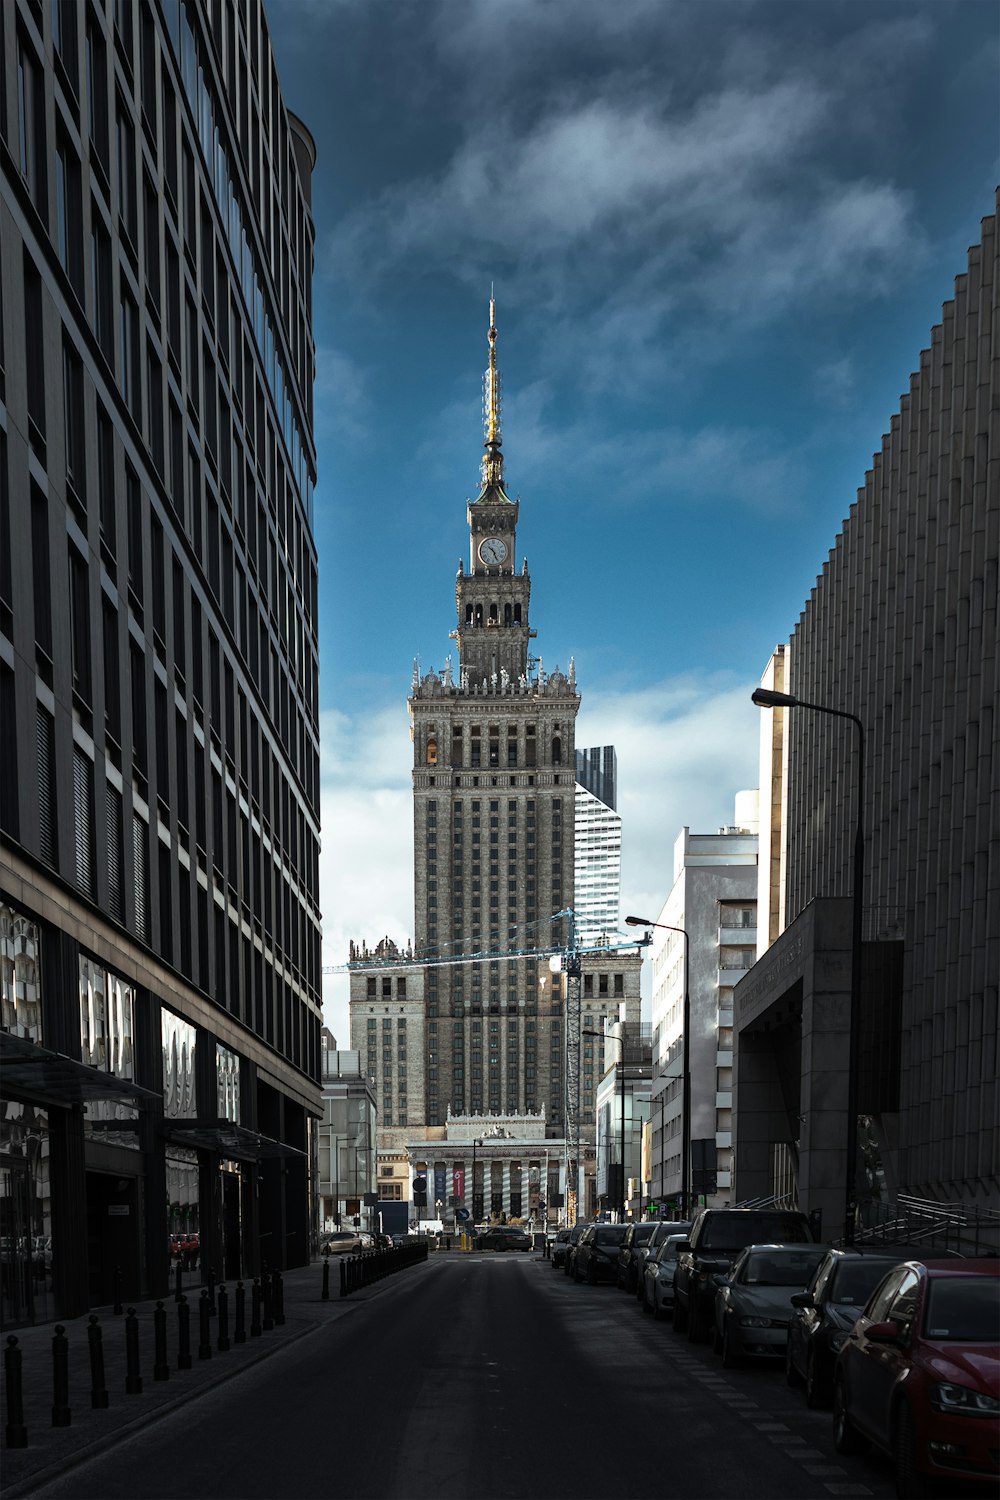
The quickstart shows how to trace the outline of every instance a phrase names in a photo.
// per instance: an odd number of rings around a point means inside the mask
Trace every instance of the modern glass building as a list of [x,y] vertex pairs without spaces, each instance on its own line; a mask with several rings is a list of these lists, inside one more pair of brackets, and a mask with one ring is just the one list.
[[576,750],[575,827],[575,917],[577,942],[583,947],[595,946],[613,941],[618,931],[620,919],[621,846],[621,817],[617,810],[617,758],[613,745]]
[[283,103],[260,0],[202,5],[173,0],[11,0],[0,9],[0,972],[2,982],[0,1176],[4,1320],[15,1323],[76,1314],[110,1299],[116,1266],[126,1298],[163,1292],[174,1252],[225,1277],[308,1258],[314,1122],[321,1113],[318,846],[317,570],[313,534],[311,137]]

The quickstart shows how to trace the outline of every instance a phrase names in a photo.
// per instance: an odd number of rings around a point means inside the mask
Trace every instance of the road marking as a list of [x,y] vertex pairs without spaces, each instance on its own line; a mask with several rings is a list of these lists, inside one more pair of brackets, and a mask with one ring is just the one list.
[[870,1496],[873,1492],[863,1484],[838,1484],[826,1483],[825,1487],[829,1493],[836,1495],[851,1496]]

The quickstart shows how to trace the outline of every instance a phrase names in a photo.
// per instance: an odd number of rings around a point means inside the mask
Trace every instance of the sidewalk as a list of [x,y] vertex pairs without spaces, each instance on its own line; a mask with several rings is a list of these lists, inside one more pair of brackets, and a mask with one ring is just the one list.
[[210,1318],[212,1357],[200,1359],[199,1287],[193,1273],[185,1290],[189,1310],[191,1369],[178,1370],[178,1313],[173,1294],[162,1301],[166,1317],[168,1379],[154,1380],[154,1300],[135,1304],[142,1393],[126,1394],[126,1315],[115,1316],[112,1307],[94,1309],[102,1332],[107,1409],[92,1410],[89,1341],[90,1314],[64,1322],[68,1351],[70,1426],[52,1427],[54,1323],[17,1329],[13,1334],[22,1353],[23,1419],[29,1445],[23,1449],[7,1446],[7,1395],[5,1373],[1,1371],[0,1448],[2,1455],[4,1500],[16,1500],[77,1463],[125,1438],[131,1431],[179,1407],[312,1332],[354,1311],[400,1278],[411,1276],[422,1267],[409,1266],[377,1284],[340,1298],[339,1262],[330,1263],[329,1301],[321,1301],[323,1269],[320,1262],[284,1273],[284,1324],[251,1337],[251,1283],[246,1283],[246,1343],[235,1344],[235,1283],[227,1284],[230,1351],[218,1351],[219,1317]]

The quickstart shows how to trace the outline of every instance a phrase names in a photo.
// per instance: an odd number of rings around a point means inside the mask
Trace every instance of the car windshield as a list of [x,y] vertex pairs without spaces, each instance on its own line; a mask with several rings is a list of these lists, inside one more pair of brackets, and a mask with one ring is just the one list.
[[794,1286],[805,1287],[826,1251],[818,1246],[813,1253],[806,1251],[789,1254],[766,1252],[751,1254],[748,1259],[745,1278],[747,1284],[771,1286]]
[[651,1238],[657,1226],[654,1222],[646,1222],[635,1226],[632,1242],[633,1246],[636,1246],[647,1243]]
[[660,1263],[671,1261],[676,1261],[678,1244],[669,1240],[664,1242],[657,1253],[657,1258]]
[[829,1300],[836,1304],[863,1307],[871,1293],[895,1263],[889,1260],[863,1259],[865,1260],[843,1262],[836,1271]]
[[763,1242],[784,1243],[809,1243],[810,1237],[807,1223],[798,1215],[740,1211],[730,1214],[724,1213],[710,1219],[699,1241],[699,1249],[733,1251],[742,1249],[751,1244]]
[[600,1244],[620,1243],[624,1235],[627,1226],[605,1226],[598,1229],[595,1236],[596,1242]]
[[996,1343],[1000,1337],[1000,1277],[985,1275],[931,1277],[924,1332],[929,1339],[950,1341]]

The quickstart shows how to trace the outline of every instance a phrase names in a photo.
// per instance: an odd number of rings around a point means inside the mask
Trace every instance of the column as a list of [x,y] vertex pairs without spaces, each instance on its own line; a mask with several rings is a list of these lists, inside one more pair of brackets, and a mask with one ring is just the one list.
[[501,1163],[502,1179],[503,1211],[509,1220],[510,1214],[510,1161],[509,1157],[505,1157]]

